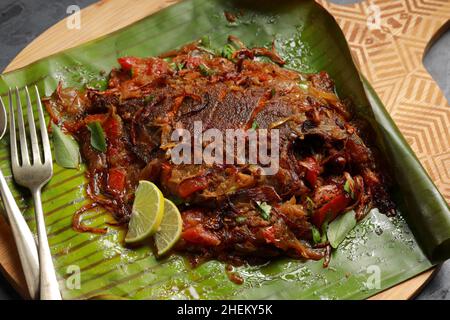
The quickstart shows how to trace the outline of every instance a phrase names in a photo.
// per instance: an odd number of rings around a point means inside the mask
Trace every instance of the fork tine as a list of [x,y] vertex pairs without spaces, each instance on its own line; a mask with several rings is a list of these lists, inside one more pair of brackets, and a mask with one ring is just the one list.
[[36,99],[37,107],[39,118],[39,124],[41,132],[41,137],[43,146],[44,156],[44,163],[52,163],[52,158],[50,145],[47,131],[47,127],[45,122],[45,118],[43,113],[43,109],[39,92],[38,88],[35,84]]
[[10,136],[10,140],[11,158],[13,170],[14,170],[14,168],[19,166],[19,162],[17,150],[16,132],[15,121],[14,111],[12,99],[12,91],[10,87],[9,90],[8,96],[9,100],[9,114]]
[[22,106],[21,104],[19,91],[17,87],[16,88],[16,97],[17,115],[18,119],[19,135],[21,154],[22,160],[22,166],[25,165],[30,165],[28,150],[25,126],[23,116]]
[[27,112],[28,118],[31,143],[33,158],[33,164],[40,163],[41,161],[39,148],[39,144],[36,132],[36,128],[34,120],[33,110],[30,96],[27,85],[25,87],[27,106]]
[[4,122],[5,122],[2,128],[0,128],[0,139],[2,138],[6,131],[7,127],[7,120],[8,122],[7,115],[6,110],[7,110],[3,102],[3,100],[0,95],[0,109],[1,107],[0,114],[0,123],[2,120],[1,118],[4,118]]

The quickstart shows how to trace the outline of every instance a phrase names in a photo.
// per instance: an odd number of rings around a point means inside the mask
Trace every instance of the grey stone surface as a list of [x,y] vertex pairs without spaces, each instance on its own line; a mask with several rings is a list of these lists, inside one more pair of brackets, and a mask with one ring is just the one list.
[[[75,4],[82,8],[96,1],[92,0],[0,0],[0,70],[4,69],[11,60],[30,42],[53,24],[67,16],[66,12],[67,6]],[[446,32],[430,50],[424,60],[425,66],[444,92],[448,100],[450,100],[450,32]],[[450,300],[450,261],[446,261],[436,275],[416,298],[421,300],[434,299],[441,299]],[[18,295],[0,273],[0,299],[20,299]],[[352,3],[359,2],[358,0],[331,0],[336,3]]]

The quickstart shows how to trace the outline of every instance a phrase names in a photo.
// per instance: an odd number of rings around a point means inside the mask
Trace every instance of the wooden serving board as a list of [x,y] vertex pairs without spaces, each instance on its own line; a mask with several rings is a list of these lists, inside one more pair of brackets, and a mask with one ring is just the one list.
[[[422,58],[434,40],[450,27],[450,0],[367,0],[361,3],[349,5],[336,5],[323,0],[316,0],[334,16],[341,27],[350,45],[355,62],[372,85],[427,171],[446,199],[450,201],[450,107],[442,92],[423,66]],[[12,61],[5,71],[10,71],[27,65],[39,59],[117,30],[126,26],[178,1],[178,0],[103,0],[86,8],[81,11],[81,29],[68,29],[66,18],[56,24],[33,41]],[[0,262],[1,270],[23,297],[28,296],[20,264],[12,236],[7,222],[0,216]],[[371,299],[408,299],[415,295],[431,277],[433,269],[377,295]]]

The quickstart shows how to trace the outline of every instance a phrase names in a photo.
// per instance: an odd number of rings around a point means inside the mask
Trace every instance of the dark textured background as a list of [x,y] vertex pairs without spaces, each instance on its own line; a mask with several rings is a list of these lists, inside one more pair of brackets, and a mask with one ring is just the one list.
[[[82,8],[95,2],[94,0],[0,0],[0,70],[4,69],[8,64],[25,46],[49,27],[67,16],[66,11],[68,6],[75,4]],[[450,34],[448,30],[429,51],[424,60],[425,66],[444,92],[447,100],[450,100]],[[437,274],[418,296],[417,299],[441,299],[450,300],[450,261],[446,261]],[[20,299],[18,295],[0,273],[0,299]],[[358,0],[331,0],[336,3],[351,3],[358,2]],[[153,0],[141,0],[145,1],[155,1]]]

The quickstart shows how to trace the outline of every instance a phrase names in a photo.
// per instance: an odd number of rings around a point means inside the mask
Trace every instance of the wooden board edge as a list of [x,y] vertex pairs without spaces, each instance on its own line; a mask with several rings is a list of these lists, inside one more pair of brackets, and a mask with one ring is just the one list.
[[12,233],[9,225],[4,217],[0,213],[0,270],[6,279],[11,285],[19,294],[22,298],[26,299],[30,299],[30,298],[26,284],[24,274],[21,265]]

